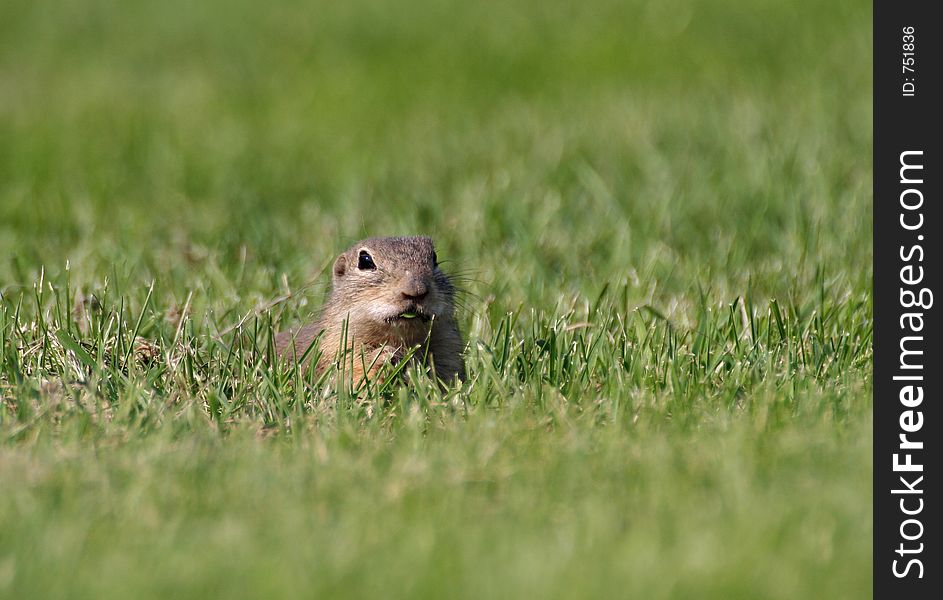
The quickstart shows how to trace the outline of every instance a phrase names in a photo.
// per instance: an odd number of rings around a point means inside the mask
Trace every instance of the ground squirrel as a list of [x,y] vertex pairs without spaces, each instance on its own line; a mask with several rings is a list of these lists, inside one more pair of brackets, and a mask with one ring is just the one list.
[[448,276],[440,269],[432,240],[427,237],[387,237],[361,240],[339,256],[333,264],[332,290],[317,322],[300,329],[282,332],[276,336],[275,345],[278,355],[288,360],[299,359],[320,334],[320,356],[316,368],[320,373],[335,360],[346,333],[347,351],[353,351],[353,361],[348,353],[346,365],[351,368],[354,382],[362,380],[366,366],[367,377],[372,378],[385,364],[398,362],[410,349],[417,348],[413,358],[425,361],[439,378],[448,383],[457,379],[464,380],[463,343],[455,318],[455,287]]

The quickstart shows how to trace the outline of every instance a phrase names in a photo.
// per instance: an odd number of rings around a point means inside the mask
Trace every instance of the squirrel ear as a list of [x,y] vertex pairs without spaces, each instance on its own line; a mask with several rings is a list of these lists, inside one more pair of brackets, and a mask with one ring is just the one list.
[[347,262],[345,254],[341,254],[336,260],[333,267],[333,273],[335,278],[339,278],[345,274],[347,266]]

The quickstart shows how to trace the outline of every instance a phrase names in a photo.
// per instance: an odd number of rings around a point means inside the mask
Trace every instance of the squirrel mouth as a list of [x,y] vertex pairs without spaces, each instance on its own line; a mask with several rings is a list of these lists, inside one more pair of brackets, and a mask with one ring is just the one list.
[[424,322],[428,322],[430,319],[429,315],[414,309],[412,310],[408,310],[401,313],[390,319],[391,322],[404,321],[414,321],[416,320]]

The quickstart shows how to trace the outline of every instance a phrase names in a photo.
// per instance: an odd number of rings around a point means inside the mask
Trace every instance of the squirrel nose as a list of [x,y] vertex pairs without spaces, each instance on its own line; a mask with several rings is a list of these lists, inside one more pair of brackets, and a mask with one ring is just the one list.
[[419,281],[409,281],[401,290],[401,294],[405,300],[419,301],[425,298],[428,293],[428,287],[425,282]]

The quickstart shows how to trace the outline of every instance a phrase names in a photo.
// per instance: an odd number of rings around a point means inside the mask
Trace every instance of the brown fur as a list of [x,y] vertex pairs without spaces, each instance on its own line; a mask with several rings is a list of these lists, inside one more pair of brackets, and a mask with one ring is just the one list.
[[[367,378],[373,380],[384,365],[400,361],[410,349],[417,348],[412,358],[425,361],[445,383],[465,377],[462,353],[464,345],[455,320],[454,307],[455,288],[446,274],[437,267],[432,239],[425,237],[390,237],[366,239],[354,245],[338,257],[334,263],[331,293],[316,322],[298,330],[282,332],[275,337],[277,355],[292,360],[301,356],[320,334],[320,358],[315,368],[320,373],[339,357],[346,322],[346,353],[343,357],[354,382],[362,381],[366,370]],[[358,264],[362,252],[369,253],[376,269],[359,269]],[[417,317],[406,320],[398,316],[406,312],[416,313]]]

